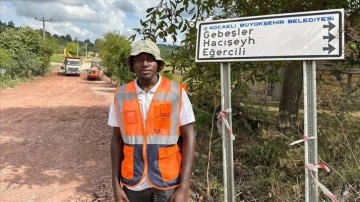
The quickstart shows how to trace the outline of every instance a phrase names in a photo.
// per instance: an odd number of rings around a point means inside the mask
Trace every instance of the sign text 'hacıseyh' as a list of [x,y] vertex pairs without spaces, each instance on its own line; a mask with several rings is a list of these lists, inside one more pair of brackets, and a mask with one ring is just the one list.
[[252,17],[235,19],[204,22],[198,23],[198,34],[196,60],[197,62],[232,61],[257,60],[278,60],[282,59],[289,60],[293,59],[297,60],[309,58],[334,59],[339,59],[343,58],[343,47],[344,40],[343,33],[343,10],[330,10],[332,11],[312,12],[276,15],[257,17]]

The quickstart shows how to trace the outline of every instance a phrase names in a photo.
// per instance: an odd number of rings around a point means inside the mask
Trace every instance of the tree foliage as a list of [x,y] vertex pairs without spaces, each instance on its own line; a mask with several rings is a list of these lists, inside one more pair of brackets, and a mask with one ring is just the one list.
[[76,42],[69,42],[71,43],[67,43],[66,48],[67,52],[74,56],[78,55],[77,54],[78,49],[77,44]]
[[8,75],[12,78],[19,77],[17,76],[41,75],[45,74],[49,67],[49,61],[50,57],[54,50],[55,45],[53,41],[44,42],[42,36],[36,31],[29,27],[22,27],[18,28],[8,28],[0,33],[0,48],[2,53],[1,55],[6,59],[1,62],[1,68],[6,69]]
[[[198,133],[197,138],[201,145],[198,149],[199,154],[209,154],[208,160],[211,164],[211,173],[216,179],[207,183],[214,187],[221,176],[216,174],[223,168],[216,163],[221,161],[221,144],[211,145],[211,141],[221,139],[221,137],[211,139],[212,132],[208,132],[213,115],[211,110],[220,106],[220,77],[219,64],[211,63],[194,63],[197,34],[196,23],[200,21],[286,13],[312,11],[345,8],[345,60],[341,62],[344,67],[351,68],[359,64],[360,4],[358,0],[260,0],[210,0],[206,1],[194,0],[160,0],[157,6],[148,8],[146,18],[140,21],[141,27],[134,30],[139,34],[154,41],[159,39],[181,43],[172,59],[171,66],[184,73],[183,78],[188,84],[192,101],[197,110],[197,125],[205,123]],[[240,62],[232,64],[231,80],[232,94],[233,125],[234,134],[238,134],[234,143],[234,170],[238,183],[237,201],[249,201],[253,200],[262,201],[304,201],[303,185],[297,176],[303,175],[303,156],[302,149],[283,150],[293,137],[286,136],[272,128],[260,131],[253,131],[247,132],[241,121],[246,114],[235,110],[242,110],[242,100],[248,91],[248,82],[255,84],[259,81],[271,82],[282,80],[283,87],[279,113],[264,112],[254,106],[248,117],[263,115],[268,120],[281,115],[284,122],[290,122],[291,126],[298,129],[294,135],[302,134],[301,127],[295,124],[298,116],[300,95],[302,91],[302,62]],[[352,143],[360,141],[357,134],[359,125],[348,122],[345,130],[342,125],[340,133],[333,125],[341,124],[337,113],[328,120],[319,119],[319,134],[323,139],[321,143],[328,146],[319,149],[319,156],[324,157],[323,161],[333,165],[335,169],[339,169],[340,177],[333,174],[322,179],[327,187],[339,196],[345,193],[352,193],[347,196],[352,201],[359,198],[359,164],[355,156],[360,153],[359,147]],[[194,190],[201,192],[203,187],[199,188],[204,170],[197,162],[194,171],[194,179],[198,176]],[[211,195],[204,201],[221,201],[219,194],[216,189],[211,189]],[[343,163],[339,157],[334,161],[333,156],[353,156]],[[202,146],[208,138],[210,142],[208,151]],[[283,78],[277,71],[281,68],[285,69]],[[198,114],[209,117],[206,121],[202,120]],[[340,184],[344,184],[346,188],[339,188]],[[129,38],[135,39],[136,34]]]
[[[178,42],[180,35],[183,36],[180,42],[181,46],[174,57],[171,65],[175,68],[186,73],[184,78],[191,81],[188,85],[193,92],[195,101],[209,106],[209,104],[216,103],[213,99],[219,97],[219,88],[204,89],[215,84],[219,84],[219,69],[213,64],[199,63],[195,64],[194,61],[196,38],[196,22],[212,19],[222,19],[284,13],[299,12],[343,8],[346,10],[346,20],[347,24],[345,33],[346,35],[347,45],[345,50],[348,64],[358,63],[359,59],[359,51],[352,52],[358,47],[359,26],[359,9],[360,5],[358,0],[321,0],[317,1],[307,0],[298,0],[294,1],[286,0],[271,0],[265,1],[255,0],[251,1],[239,0],[228,0],[224,1],[216,0],[203,1],[191,0],[161,0],[158,5],[147,9],[146,19],[142,19],[140,28],[134,29],[137,33],[153,40],[160,39],[166,41],[170,39],[174,42]],[[269,82],[279,80],[278,68],[286,66],[287,63],[281,64],[281,62],[242,62],[242,63],[232,63],[233,85],[233,90],[234,94],[246,93],[247,86],[246,82],[268,81]],[[294,105],[298,108],[298,103],[293,100],[283,99],[281,105],[288,106]],[[295,115],[292,113],[286,113],[286,110],[292,110],[285,107],[281,113]],[[296,69],[292,69],[290,74],[300,73]],[[296,120],[297,112],[294,118],[289,116],[287,120]],[[291,91],[289,93],[299,94],[299,92]],[[241,103],[241,100],[235,100],[235,103]],[[295,67],[292,66],[288,68],[301,68],[301,66]],[[208,93],[205,99],[204,95],[204,91]],[[353,29],[352,35],[348,31]],[[134,35],[129,38],[134,39],[136,35]],[[284,76],[283,80],[289,79]],[[207,100],[207,102],[203,103],[202,100]],[[240,72],[250,72],[244,74]],[[349,46],[353,48],[350,51]]]
[[68,42],[72,42],[72,38],[68,33],[65,37],[65,38]]
[[1,33],[1,37],[2,39],[0,43],[1,46],[9,52],[12,56],[12,57],[16,58],[18,53],[21,51],[27,51],[31,52],[36,53],[36,54],[40,52],[41,44],[41,39],[42,41],[41,35],[35,32],[32,28],[28,27],[23,27],[19,29],[8,29]]
[[48,71],[50,68],[50,60],[51,56],[55,53],[59,46],[59,45],[55,39],[51,37],[48,37],[46,40],[41,42],[41,46],[40,53],[39,52],[41,62],[40,69],[40,75],[44,76]]
[[103,40],[98,40],[95,42],[96,46],[99,46],[100,50],[100,55],[102,59],[103,64],[105,68],[104,73],[113,79],[116,79],[120,84],[128,82],[134,78],[134,74],[131,73],[128,67],[127,58],[130,53],[131,46],[129,41],[126,37],[121,35],[118,32],[114,31],[112,32],[108,32],[104,34]]
[[[80,41],[74,42],[69,34],[60,36],[55,34],[53,35],[46,31],[45,34],[45,42],[43,39],[43,30],[39,29],[35,30],[27,26],[21,27],[16,27],[14,23],[11,21],[7,23],[0,21],[0,33],[1,39],[0,41],[1,57],[11,58],[4,60],[6,59],[0,61],[2,68],[7,70],[7,74],[12,75],[9,77],[16,77],[23,73],[26,76],[24,72],[30,72],[34,75],[44,75],[50,69],[50,56],[55,53],[63,54],[64,47],[65,48],[69,49],[72,55],[80,54],[78,55],[85,55],[85,49],[89,52],[98,52],[98,50],[88,38],[84,42]],[[21,65],[23,61],[19,61],[20,55],[22,60],[27,58],[30,60],[25,63],[29,70],[24,70],[25,66]],[[40,63],[36,62],[35,56],[39,58]],[[32,66],[38,65],[40,66],[37,68]],[[77,51],[77,42],[79,46]]]

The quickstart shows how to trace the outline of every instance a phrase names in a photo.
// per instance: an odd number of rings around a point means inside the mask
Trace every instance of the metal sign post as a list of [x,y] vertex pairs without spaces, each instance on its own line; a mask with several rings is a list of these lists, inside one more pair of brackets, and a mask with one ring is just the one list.
[[[316,65],[315,61],[303,61],[303,77],[304,99],[304,134],[308,137],[306,142],[305,140],[305,165],[318,165],[317,158],[317,120],[316,97]],[[305,198],[306,202],[318,202],[318,187],[316,182],[318,179],[318,171],[305,168]]]
[[[224,193],[224,202],[234,202],[235,200],[234,195],[235,197],[234,190],[234,182],[233,159],[233,142],[232,137],[227,130],[224,122],[222,122],[222,139],[223,159]],[[230,63],[220,63],[221,79],[221,110],[224,111],[231,108],[231,90]],[[232,129],[232,124],[231,111],[226,113],[225,117],[229,125]]]
[[[344,59],[344,9],[328,10],[282,14],[207,21],[197,23],[197,37],[195,62],[217,62],[221,63],[221,98],[222,110],[231,109],[230,76],[230,66],[229,62],[252,61],[273,61],[296,60],[304,61],[303,69],[304,73],[304,123],[306,140],[305,141],[305,165],[314,167],[305,169],[306,202],[318,202],[318,174],[316,169],[313,169],[317,164],[317,127],[316,104],[316,80],[315,75],[316,69],[314,60],[335,60]],[[232,137],[227,132],[223,122],[222,126],[223,148],[224,190],[226,202],[234,202],[233,150]],[[226,115],[226,119],[230,124],[231,129],[231,112]]]

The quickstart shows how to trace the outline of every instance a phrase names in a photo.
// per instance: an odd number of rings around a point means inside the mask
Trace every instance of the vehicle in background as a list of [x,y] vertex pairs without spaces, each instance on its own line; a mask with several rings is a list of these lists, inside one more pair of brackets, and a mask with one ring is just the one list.
[[61,64],[61,70],[64,70],[65,75],[75,75],[80,76],[81,69],[81,65],[82,63],[80,59],[80,57],[71,55],[69,52],[68,53],[65,47],[64,49],[64,62],[62,66]]
[[91,64],[90,68],[87,75],[87,80],[97,79],[98,80],[102,80],[103,78],[103,74],[102,67],[100,62],[92,61]]
[[65,56],[64,62],[64,66],[63,64],[62,69],[64,69],[65,75],[75,75],[80,76],[81,69],[81,65],[82,63],[80,59],[80,57],[69,56]]

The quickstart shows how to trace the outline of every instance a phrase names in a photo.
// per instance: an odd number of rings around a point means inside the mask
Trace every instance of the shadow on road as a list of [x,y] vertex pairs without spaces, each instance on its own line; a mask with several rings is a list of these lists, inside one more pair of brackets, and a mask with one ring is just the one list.
[[109,182],[111,170],[110,165],[109,147],[112,130],[107,124],[108,108],[95,106],[83,107],[64,106],[55,108],[23,108],[19,107],[15,108],[9,108],[1,111],[0,130],[1,139],[0,143],[1,159],[1,184],[0,199],[18,189],[32,189],[35,193],[37,189],[43,189],[47,187],[53,187],[67,185],[75,186],[78,191],[80,191],[105,182]]

